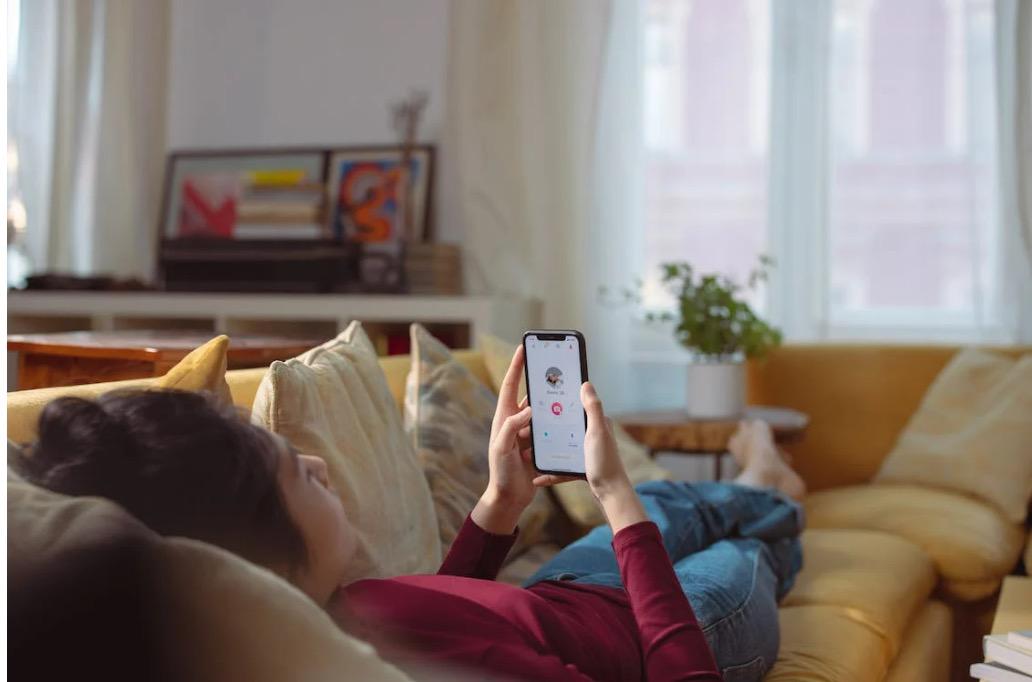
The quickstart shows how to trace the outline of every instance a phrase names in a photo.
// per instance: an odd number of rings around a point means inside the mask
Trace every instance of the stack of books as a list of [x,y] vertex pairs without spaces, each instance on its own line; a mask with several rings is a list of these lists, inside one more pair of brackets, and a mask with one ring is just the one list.
[[1007,635],[990,635],[985,637],[983,642],[985,658],[985,662],[971,665],[970,676],[989,682],[1032,682],[1032,630],[1010,631]]
[[462,293],[462,274],[461,251],[459,246],[452,244],[426,243],[412,243],[407,246],[405,257],[405,269],[409,293],[418,294],[457,295]]
[[324,238],[326,231],[324,218],[325,188],[323,183],[310,181],[303,171],[282,170],[278,171],[255,171],[248,173],[236,207],[236,221],[233,231],[233,238],[243,240],[310,240]]

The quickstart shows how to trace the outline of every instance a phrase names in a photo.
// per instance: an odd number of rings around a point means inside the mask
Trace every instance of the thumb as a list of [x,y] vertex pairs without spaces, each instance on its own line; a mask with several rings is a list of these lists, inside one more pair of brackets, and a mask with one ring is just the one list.
[[588,429],[605,428],[605,416],[602,403],[593,386],[590,382],[584,382],[581,387],[581,402],[587,414],[588,420]]

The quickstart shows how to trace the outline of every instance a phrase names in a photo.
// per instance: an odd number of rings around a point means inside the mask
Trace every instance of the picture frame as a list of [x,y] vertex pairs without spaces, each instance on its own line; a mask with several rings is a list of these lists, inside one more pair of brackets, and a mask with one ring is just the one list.
[[405,198],[397,194],[399,170],[405,148],[397,146],[361,146],[330,149],[327,167],[327,230],[333,239],[362,243],[369,252],[394,252],[403,241],[425,241],[429,235],[434,172],[434,148],[430,145],[414,145],[409,149],[411,186],[407,198],[411,203],[410,213],[411,225],[404,226],[403,206]]
[[[424,242],[429,239],[434,166],[434,146],[377,145],[373,146],[203,149],[173,151],[168,155],[158,224],[157,255],[159,279],[168,290],[247,290],[399,292],[407,290],[406,249],[410,241]],[[407,152],[413,188],[399,199],[397,169]],[[382,231],[376,239],[361,231],[370,219],[379,220]]]
[[280,149],[191,150],[172,152],[167,160],[159,231],[161,240],[198,239],[216,239],[230,241],[278,240],[301,241],[323,240],[328,237],[325,230],[325,190],[326,150],[321,148],[286,148]]

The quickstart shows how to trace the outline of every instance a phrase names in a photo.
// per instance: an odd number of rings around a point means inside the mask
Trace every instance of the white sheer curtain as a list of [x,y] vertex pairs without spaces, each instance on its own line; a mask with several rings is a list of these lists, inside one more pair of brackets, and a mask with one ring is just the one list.
[[164,151],[168,0],[22,0],[18,2],[17,53],[9,75],[9,148],[17,159],[14,179],[25,208],[24,244],[35,269],[87,274],[147,275],[154,262],[154,243]]
[[631,314],[601,305],[597,293],[599,285],[631,282],[637,175],[634,171],[640,147],[639,124],[637,3],[632,0],[566,0],[557,3],[550,0],[455,0],[452,5],[447,126],[442,179],[451,202],[442,207],[443,219],[458,224],[464,239],[468,286],[472,291],[533,296],[543,301],[545,326],[582,329],[587,338],[591,375],[611,405],[618,408],[628,368],[625,358]]
[[996,48],[995,55],[999,129],[1001,219],[1005,232],[1006,266],[1008,270],[1007,302],[1015,314],[1011,320],[1019,339],[1032,344],[1032,4],[1026,0],[996,0]]

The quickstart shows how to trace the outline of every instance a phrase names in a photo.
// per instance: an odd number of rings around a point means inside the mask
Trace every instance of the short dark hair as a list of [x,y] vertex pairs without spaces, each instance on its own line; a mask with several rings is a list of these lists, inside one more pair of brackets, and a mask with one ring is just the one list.
[[307,552],[302,535],[288,513],[278,480],[280,448],[270,433],[250,423],[231,406],[222,406],[209,394],[169,390],[127,390],[108,393],[95,400],[66,397],[49,402],[40,416],[37,441],[21,459],[20,471],[30,482],[65,495],[105,497],[119,504],[160,535],[192,538],[215,544],[265,566],[285,566],[291,573],[307,564]]

